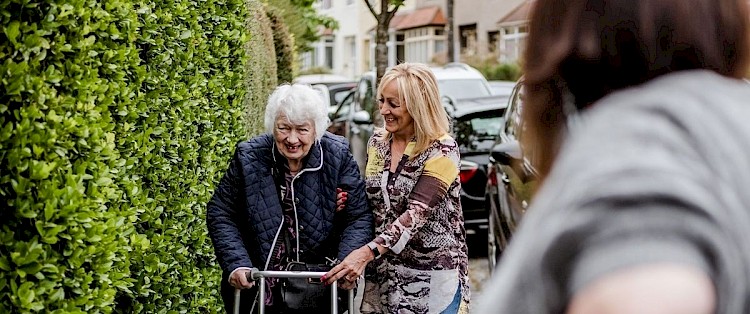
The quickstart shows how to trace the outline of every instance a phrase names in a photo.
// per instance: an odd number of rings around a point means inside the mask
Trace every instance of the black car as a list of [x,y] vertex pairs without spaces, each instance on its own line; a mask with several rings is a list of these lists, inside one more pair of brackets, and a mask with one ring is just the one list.
[[503,123],[503,115],[508,97],[499,99],[495,97],[475,98],[464,100],[443,99],[452,122],[453,134],[458,144],[461,157],[460,171],[461,193],[461,203],[470,251],[472,255],[483,255],[485,241],[488,237],[488,210],[486,206],[485,197],[487,178],[487,166],[490,151]]
[[518,82],[512,93],[503,118],[504,123],[499,132],[490,153],[485,197],[489,211],[488,254],[490,270],[494,269],[501,254],[507,246],[523,215],[538,184],[538,174],[532,164],[529,152],[523,149],[518,140],[525,129],[521,119],[523,86],[522,81]]

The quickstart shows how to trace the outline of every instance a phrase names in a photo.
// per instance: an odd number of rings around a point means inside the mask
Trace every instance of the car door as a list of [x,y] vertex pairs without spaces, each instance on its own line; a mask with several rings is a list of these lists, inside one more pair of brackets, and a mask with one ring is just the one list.
[[498,175],[506,193],[507,206],[499,206],[511,234],[514,232],[524,213],[538,184],[538,177],[529,157],[530,152],[526,151],[519,141],[524,131],[524,124],[522,119],[523,101],[523,85],[519,83],[514,90],[505,115],[505,124],[497,145],[493,149],[492,156],[495,166],[499,168]]

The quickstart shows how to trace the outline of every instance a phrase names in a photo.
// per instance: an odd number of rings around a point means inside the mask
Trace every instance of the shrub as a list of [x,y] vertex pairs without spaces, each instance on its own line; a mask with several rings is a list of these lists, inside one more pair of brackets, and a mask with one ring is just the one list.
[[244,138],[243,118],[244,78],[247,9],[243,0],[209,0],[199,1],[178,0],[142,2],[136,8],[142,23],[137,43],[146,73],[135,108],[117,120],[118,144],[129,167],[120,177],[123,183],[132,182],[137,191],[127,194],[126,203],[138,210],[136,229],[139,237],[130,254],[132,278],[135,282],[131,293],[119,295],[117,310],[127,313],[166,313],[175,310],[200,313],[217,311],[221,308],[219,294],[220,271],[214,263],[214,257],[205,225],[205,207],[213,192],[214,185],[223,173],[237,141]]
[[54,313],[111,312],[116,294],[129,289],[131,237],[136,237],[132,223],[135,219],[135,210],[121,202],[126,191],[119,178],[126,168],[117,145],[119,135],[113,122],[118,112],[136,109],[132,99],[137,92],[142,74],[135,44],[138,22],[134,8],[127,2],[116,0],[88,1],[32,1],[11,0],[0,3],[0,61],[0,189],[0,271],[0,313],[25,313],[42,311]]
[[[0,197],[0,313],[24,313],[42,311],[54,313],[186,313],[221,312],[218,283],[220,277],[205,226],[205,206],[232,155],[235,143],[257,129],[243,128],[245,91],[247,74],[255,71],[246,67],[248,8],[243,0],[224,0],[132,2],[116,0],[67,0],[49,1],[9,0],[0,4],[0,148]],[[256,54],[252,64],[273,63],[274,57]]]
[[257,0],[248,0],[248,9],[251,14],[247,21],[247,28],[252,35],[246,46],[247,55],[252,56],[244,69],[247,75],[246,86],[247,94],[245,100],[245,121],[248,138],[263,133],[263,117],[265,105],[268,97],[277,84],[277,76],[276,57],[270,22],[265,12],[264,6]]
[[293,40],[283,19],[276,9],[267,7],[267,15],[271,23],[271,27],[276,56],[277,76],[277,80],[279,84],[284,83],[291,83],[294,76],[293,63],[294,58],[293,49]]
[[462,56],[462,60],[478,70],[485,76],[487,80],[495,80],[516,81],[522,74],[521,68],[518,63],[499,63],[497,57],[491,54],[490,56],[483,58],[476,56]]
[[324,66],[321,66],[317,67],[313,67],[300,71],[300,75],[320,74],[330,74],[332,73],[331,69],[328,68]]

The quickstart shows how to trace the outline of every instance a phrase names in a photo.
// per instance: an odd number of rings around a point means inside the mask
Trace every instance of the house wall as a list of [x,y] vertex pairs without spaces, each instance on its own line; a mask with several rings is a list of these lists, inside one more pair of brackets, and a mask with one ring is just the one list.
[[[461,25],[468,25],[476,23],[476,45],[473,50],[475,54],[481,57],[489,54],[490,50],[488,46],[489,39],[488,34],[489,31],[498,31],[497,22],[512,10],[526,0],[454,0],[454,30],[457,46],[461,35],[459,31]],[[430,1],[438,1],[436,0],[427,0]]]
[[[349,77],[353,79],[374,67],[374,29],[376,25],[376,21],[367,8],[363,0],[318,0],[315,5],[320,14],[332,17],[339,22],[339,28],[333,32],[333,73]],[[454,30],[456,45],[459,48],[460,34],[459,30],[461,25],[477,24],[476,53],[483,56],[489,54],[487,31],[498,31],[497,21],[525,0],[454,0]],[[447,0],[407,0],[398,11],[403,13],[418,8],[430,6],[439,6],[447,18]],[[320,66],[325,65],[326,58],[325,49],[325,38],[314,45],[315,53],[305,56],[301,56],[303,60],[316,59],[303,65],[303,71],[305,66]],[[389,65],[396,65],[395,49],[389,48]],[[378,1],[374,1],[374,6],[379,9]],[[389,47],[393,47],[393,42],[389,42]],[[395,34],[390,38],[395,41]]]

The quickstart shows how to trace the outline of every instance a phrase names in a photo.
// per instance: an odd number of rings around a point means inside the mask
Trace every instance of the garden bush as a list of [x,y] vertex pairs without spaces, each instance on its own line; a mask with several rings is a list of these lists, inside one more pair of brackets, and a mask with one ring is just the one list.
[[245,100],[245,122],[248,138],[263,133],[263,117],[265,105],[269,95],[277,85],[277,74],[276,57],[271,26],[264,5],[257,0],[247,0],[250,17],[247,21],[247,28],[252,35],[246,46],[247,55],[252,57],[246,65],[245,72],[247,74],[246,87],[247,92]]
[[134,282],[132,293],[122,294],[118,300],[117,309],[125,313],[166,313],[175,310],[198,313],[213,312],[220,308],[219,288],[220,272],[215,263],[205,224],[205,209],[214,187],[223,173],[236,143],[244,137],[243,118],[244,78],[247,7],[243,0],[168,1],[142,2],[136,8],[142,25],[137,43],[145,72],[136,109],[120,117],[117,122],[119,138],[118,144],[129,167],[122,182],[138,182],[139,191],[128,194],[128,203],[137,209],[136,230],[141,240],[131,253],[131,275]]
[[[204,313],[221,311],[218,284],[220,273],[205,228],[205,206],[225,168],[236,143],[250,133],[261,131],[258,122],[245,128],[245,112],[262,112],[262,103],[247,103],[246,95],[260,95],[269,91],[255,92],[247,74],[256,72],[247,65],[274,64],[275,56],[248,55],[248,39],[266,36],[253,33],[252,4],[241,0],[221,0],[132,2],[117,0],[69,0],[47,1],[9,0],[0,4],[0,153],[0,200],[4,209],[0,213],[0,313],[50,312],[55,313]],[[247,120],[261,120],[260,115]]]
[[276,56],[277,76],[277,80],[279,84],[286,83],[291,83],[294,76],[293,61],[295,56],[293,49],[294,46],[293,39],[286,25],[283,21],[283,17],[277,12],[278,10],[271,7],[267,7],[267,15],[271,23],[271,28]]
[[89,1],[44,1],[10,0],[0,3],[0,63],[0,203],[0,313],[50,312],[55,313],[107,313],[112,311],[115,296],[132,286],[128,252],[132,250],[132,238],[137,238],[132,224],[136,217],[133,207],[121,206],[126,192],[118,177],[126,170],[117,143],[118,135],[114,122],[118,110],[132,110],[143,73],[136,48],[138,18],[130,3],[117,0]]

